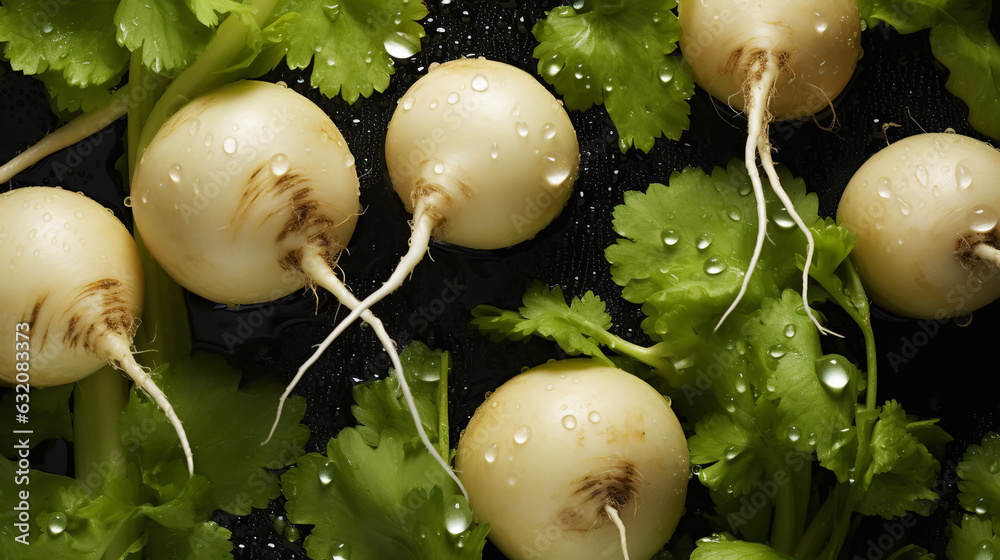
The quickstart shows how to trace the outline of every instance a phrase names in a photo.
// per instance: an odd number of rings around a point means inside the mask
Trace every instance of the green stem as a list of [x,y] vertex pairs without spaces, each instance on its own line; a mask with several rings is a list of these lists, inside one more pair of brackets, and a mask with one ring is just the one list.
[[449,394],[448,389],[448,378],[451,365],[450,355],[447,351],[441,354],[440,374],[440,378],[438,382],[438,453],[450,463],[449,421],[448,398]]
[[[108,477],[126,477],[126,451],[119,436],[118,421],[125,408],[128,385],[127,379],[119,372],[107,366],[79,381],[74,390],[74,461],[76,478],[92,497],[98,497],[103,491]],[[139,535],[138,527],[130,520],[122,523],[113,539],[108,540],[103,556],[107,560],[118,559],[122,557]],[[138,503],[138,481],[130,481],[127,490],[130,495],[116,497]]]
[[796,499],[793,485],[790,481],[778,487],[774,502],[774,518],[772,523],[770,545],[774,549],[785,554],[791,554],[795,544],[797,516]]
[[131,182],[135,167],[138,162],[138,146],[142,130],[157,100],[163,93],[167,86],[167,80],[161,76],[151,71],[143,64],[141,52],[135,52],[130,59],[129,76],[131,91],[128,97],[127,126],[126,138],[127,142],[127,161],[128,175],[126,182],[126,188],[130,188]]
[[834,495],[830,495],[816,513],[795,549],[795,558],[817,558],[825,543],[833,531]]
[[665,378],[670,379],[670,375],[674,370],[673,366],[664,358],[663,347],[659,344],[650,347],[646,347],[629,342],[603,329],[599,325],[588,323],[587,325],[592,331],[597,333],[595,337],[603,345],[619,354],[632,358],[648,366]]
[[[153,108],[139,138],[135,153],[138,158],[161,126],[175,113],[188,102],[199,95],[231,81],[233,77],[222,70],[231,67],[239,62],[241,53],[247,54],[249,50],[247,46],[247,30],[244,23],[238,17],[229,17],[220,24],[214,37],[203,52],[192,65],[180,74],[169,86]],[[263,28],[277,4],[278,0],[251,0],[251,6],[257,10],[254,17],[257,26]]]

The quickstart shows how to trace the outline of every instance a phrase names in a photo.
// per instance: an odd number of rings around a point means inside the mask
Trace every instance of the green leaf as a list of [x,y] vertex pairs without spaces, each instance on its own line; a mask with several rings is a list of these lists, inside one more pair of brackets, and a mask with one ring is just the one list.
[[[376,382],[354,385],[353,396],[356,404],[352,405],[351,410],[359,425],[356,429],[370,446],[378,446],[381,431],[391,429],[403,437],[418,438],[413,419],[399,388],[397,377],[393,374],[387,378]],[[438,399],[437,394],[442,368],[447,368],[449,359],[446,352],[429,349],[423,342],[415,341],[404,348],[399,356],[423,426],[428,437],[434,442],[438,437]]]
[[[702,334],[710,330],[735,298],[752,255],[757,232],[756,203],[751,193],[749,177],[741,160],[732,160],[726,169],[717,168],[709,175],[698,169],[689,168],[671,174],[668,186],[653,183],[645,193],[627,191],[624,203],[614,209],[614,229],[622,238],[605,251],[614,281],[623,287],[623,296],[629,301],[641,305],[647,317],[641,327],[653,340],[667,340],[690,345],[696,344]],[[748,314],[759,307],[765,297],[778,298],[785,288],[801,289],[801,273],[796,265],[795,254],[805,252],[805,238],[795,227],[764,179],[766,200],[770,215],[763,252],[739,309]],[[779,168],[782,184],[805,223],[811,225],[818,221],[816,195],[806,193],[804,181],[792,178],[787,170]]]
[[[308,438],[308,429],[299,423],[304,414],[304,399],[294,396],[287,402],[277,430],[267,445],[261,445],[268,434],[283,386],[272,378],[259,378],[240,388],[240,372],[229,367],[221,357],[209,354],[198,354],[180,361],[161,374],[154,373],[153,378],[173,405],[186,430],[195,458],[195,471],[206,478],[211,485],[207,502],[211,509],[221,509],[237,515],[248,515],[252,507],[262,508],[280,494],[277,476],[269,471],[292,465]],[[144,482],[169,497],[187,482],[186,465],[173,428],[153,402],[133,391],[121,423],[124,444],[137,456],[144,473]]]
[[[61,438],[72,442],[72,422],[69,401],[73,388],[73,383],[44,389],[32,388],[26,393],[15,389],[5,390],[0,401],[0,417],[14,419],[16,411],[14,407],[27,401],[30,405],[29,424],[17,425],[14,429],[24,429],[33,431],[27,439],[31,447],[45,440],[53,438]],[[14,434],[12,430],[2,430],[0,434],[0,447],[6,455],[14,452],[19,441],[25,439],[24,435]]]
[[937,495],[932,489],[936,482],[940,466],[924,445],[910,430],[913,420],[907,417],[901,406],[896,401],[889,401],[883,406],[871,437],[872,464],[865,476],[868,488],[855,510],[865,515],[879,515],[885,518],[899,517],[912,510],[924,515],[929,514]]
[[501,310],[495,307],[482,305],[473,309],[472,325],[496,340],[506,337],[518,341],[533,334],[556,342],[570,355],[582,354],[596,358],[611,366],[610,361],[601,350],[599,338],[612,327],[611,317],[605,312],[605,303],[589,290],[582,297],[574,298],[567,304],[562,289],[557,286],[550,288],[535,280],[526,290],[522,300],[524,305],[517,312]]
[[429,13],[423,2],[406,0],[356,0],[348,2],[314,2],[307,0],[286,0],[274,11],[277,17],[294,12],[300,16],[291,20],[283,43],[268,47],[286,52],[286,64],[292,69],[306,68],[312,63],[311,84],[328,97],[334,97],[339,93],[347,103],[353,103],[361,96],[369,97],[374,91],[384,92],[394,71],[392,56],[407,58],[420,50],[421,40],[426,33],[418,22]]
[[189,9],[195,16],[199,22],[208,27],[214,27],[219,24],[220,19],[218,15],[231,14],[241,17],[250,15],[257,10],[249,4],[244,4],[237,0],[185,0],[185,3]]
[[212,30],[201,23],[182,0],[121,0],[114,15],[114,26],[117,30],[117,41],[137,56],[141,56],[143,64],[154,72],[167,75],[175,75],[192,63],[196,56],[204,50],[212,34]]
[[980,445],[970,445],[964,454],[956,472],[959,477],[959,503],[969,512],[994,516],[1000,515],[1000,469],[1000,435],[990,432],[984,436]]
[[59,2],[39,0],[9,0],[0,5],[0,42],[4,42],[4,54],[10,61],[12,68],[31,75],[47,72],[58,73],[68,85],[86,87],[106,83],[122,74],[128,62],[129,53],[116,43],[114,14],[118,5],[117,0],[97,0],[90,2]]
[[563,96],[567,107],[574,110],[584,110],[596,104],[604,104],[619,133],[619,147],[624,152],[632,145],[648,153],[657,137],[664,136],[676,140],[689,125],[690,110],[687,101],[694,93],[694,75],[682,58],[668,55],[675,50],[681,31],[677,17],[671,10],[677,6],[675,0],[644,2],[633,0],[588,0],[579,5],[559,7],[547,13],[547,17],[536,24],[532,32],[539,43],[534,52],[539,74]]
[[156,526],[151,527],[148,531],[148,542],[144,548],[146,552],[145,558],[152,560],[232,560],[233,543],[229,541],[232,532],[211,521],[203,521],[184,531],[172,530]]
[[318,560],[329,559],[346,548],[354,558],[430,559],[447,558],[479,558],[487,530],[482,526],[453,535],[445,530],[445,502],[458,503],[471,524],[472,514],[457,488],[440,466],[422,447],[390,429],[382,430],[377,447],[370,447],[356,428],[345,428],[328,444],[326,457],[313,453],[301,457],[296,466],[283,475],[282,482],[288,501],[286,505],[289,521],[314,526],[304,543],[309,556]]
[[987,25],[989,18],[989,2],[983,2],[987,9],[981,20],[961,24],[949,23],[938,24],[930,33],[930,41],[933,54],[950,72],[946,85],[947,89],[966,103],[969,109],[969,121],[976,130],[1000,141],[1000,121],[995,117],[1000,108],[1000,47]]
[[987,552],[1000,550],[1000,535],[998,537],[1000,518],[995,517],[989,518],[981,516],[963,515],[960,525],[950,524],[951,536],[948,544],[947,553],[948,558],[952,560],[975,560],[981,557],[985,547]]
[[[748,494],[754,489],[767,468],[769,458],[767,454],[767,444],[759,433],[748,430],[727,414],[716,413],[699,421],[696,426],[695,434],[688,439],[691,464],[702,465],[698,475],[701,482],[714,491],[740,496]],[[764,426],[771,421],[767,416],[759,416],[756,421]],[[764,407],[761,412],[769,411],[773,414],[773,407]]]
[[736,540],[728,535],[717,535],[709,538],[702,539],[697,542],[697,548],[691,556],[691,560],[793,560],[793,557],[781,553],[762,543],[747,542]]

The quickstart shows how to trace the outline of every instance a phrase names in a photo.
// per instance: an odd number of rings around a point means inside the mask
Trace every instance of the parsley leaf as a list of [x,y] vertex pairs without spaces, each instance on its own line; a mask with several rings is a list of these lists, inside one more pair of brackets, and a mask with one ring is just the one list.
[[712,537],[699,540],[696,549],[691,556],[691,560],[793,560],[794,557],[783,554],[764,544],[737,540],[728,535],[717,535]]
[[[735,298],[751,257],[756,236],[756,204],[752,196],[749,178],[741,161],[733,159],[725,170],[716,167],[710,175],[698,169],[689,168],[671,174],[668,186],[653,183],[645,193],[627,192],[624,203],[614,210],[614,229],[623,237],[605,251],[614,281],[623,287],[623,298],[640,305],[647,318],[642,323],[643,331],[654,340],[668,340],[690,345],[696,344],[701,331],[710,329]],[[785,288],[795,288],[801,285],[801,273],[796,265],[795,255],[805,251],[804,236],[796,229],[777,198],[766,185],[767,207],[775,209],[767,228],[768,234],[758,265],[739,308],[745,312],[758,308],[765,297],[778,298]],[[817,222],[818,198],[806,193],[804,181],[794,178],[784,167],[779,169],[783,186],[807,225]]]
[[423,2],[414,0],[360,0],[349,2],[312,2],[308,0],[286,0],[274,11],[278,17],[295,11],[300,16],[290,21],[284,43],[270,47],[285,50],[287,66],[292,69],[306,68],[312,63],[311,84],[327,97],[334,97],[339,93],[347,103],[353,103],[361,96],[369,97],[374,91],[384,91],[394,71],[392,56],[408,57],[420,50],[420,42],[425,33],[418,21],[427,15],[428,11]]
[[623,152],[632,146],[648,152],[660,135],[676,140],[689,125],[690,110],[687,101],[694,93],[694,75],[682,58],[668,55],[674,51],[681,34],[680,25],[672,9],[676,7],[676,0],[645,2],[623,0],[587,0],[573,6],[563,6],[548,12],[547,17],[536,24],[532,31],[539,43],[533,53],[538,62],[538,73],[562,95],[568,108],[581,111],[602,102],[619,132],[619,147]]
[[979,445],[970,445],[964,454],[957,468],[959,479],[959,502],[967,511],[982,515],[1000,516],[1000,465],[1000,435],[991,432],[986,434]]
[[117,30],[117,41],[133,53],[139,51],[143,64],[156,73],[172,75],[187,67],[205,47],[211,37],[211,29],[202,24],[186,5],[178,0],[121,0],[114,17],[114,26]]
[[964,515],[959,526],[951,523],[951,536],[947,550],[947,557],[953,560],[973,560],[980,557],[984,550],[988,553],[992,550],[1000,550],[1000,517],[987,517],[968,515]]

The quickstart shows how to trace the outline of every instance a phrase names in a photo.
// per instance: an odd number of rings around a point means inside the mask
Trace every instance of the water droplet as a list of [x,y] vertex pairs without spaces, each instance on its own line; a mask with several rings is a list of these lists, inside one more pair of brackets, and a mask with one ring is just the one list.
[[518,135],[522,137],[526,137],[529,131],[528,125],[524,122],[518,121],[515,125],[515,129]]
[[829,356],[818,359],[816,363],[816,373],[820,382],[827,391],[836,396],[841,395],[850,382],[853,368],[849,362],[844,358],[839,356]]
[[[123,203],[126,207],[131,208],[132,206],[132,202],[131,197],[127,196],[123,199]],[[44,220],[44,215],[43,218]]]
[[899,211],[903,216],[907,216],[911,214],[912,208],[909,203],[900,197],[897,197],[897,204]]
[[918,164],[915,169],[915,176],[918,181],[920,185],[925,187],[928,185],[929,175],[927,168],[922,164]]
[[768,351],[768,354],[775,359],[779,359],[786,355],[787,350],[783,344],[777,344],[770,347]]
[[554,124],[550,123],[545,123],[542,127],[542,134],[543,138],[548,139],[552,139],[556,134],[556,128]]
[[887,200],[891,198],[891,180],[887,177],[882,176],[877,181],[876,191],[879,196]]
[[696,241],[696,245],[697,249],[701,250],[705,250],[711,245],[714,240],[714,234],[710,233],[705,233],[698,237]]
[[402,59],[410,58],[420,50],[420,39],[411,34],[401,31],[396,31],[391,33],[387,33],[383,39],[383,45],[387,53],[393,58]]
[[237,149],[237,140],[232,136],[226,138],[223,142],[223,149],[225,153],[229,154],[233,154]]
[[334,472],[332,464],[327,463],[321,467],[318,471],[318,478],[320,483],[325,486],[329,484],[333,480],[334,476]]
[[994,560],[995,556],[995,547],[990,539],[985,539],[976,546],[975,554],[972,560]]
[[191,136],[196,135],[199,129],[200,125],[200,121],[197,119],[192,119],[189,125],[188,131]]
[[558,161],[553,157],[547,156],[543,158],[544,164],[544,173],[547,183],[552,187],[557,187],[563,184],[568,178],[571,172],[570,166]]
[[67,516],[61,512],[54,512],[49,517],[47,527],[49,534],[53,535],[57,535],[63,532],[67,526]]
[[781,207],[774,212],[771,218],[773,222],[780,228],[785,229],[789,229],[795,226],[795,223],[788,211],[786,207]]
[[52,220],[52,216],[50,213],[46,212],[42,215],[42,217],[43,221],[48,222]]
[[561,70],[563,66],[561,59],[557,55],[553,55],[551,59],[545,66],[543,69],[543,73],[550,78],[554,78]]
[[798,441],[801,437],[801,431],[797,426],[792,426],[787,429],[786,433],[786,437],[793,443]]
[[515,103],[512,108],[511,112],[511,116],[519,116],[520,114],[521,109],[519,104]]
[[972,176],[971,171],[965,164],[960,162],[956,166],[955,170],[957,183],[959,188],[964,190],[970,187],[972,183]]
[[974,316],[970,313],[954,317],[953,320],[956,326],[963,327],[967,327],[971,325]]
[[497,159],[499,155],[499,151],[498,146],[496,142],[494,142],[490,150],[490,157],[495,160]]
[[519,444],[523,444],[527,442],[530,438],[531,434],[531,429],[528,425],[523,425],[514,430],[513,436],[515,443]]
[[51,22],[46,22],[42,27],[42,29],[43,33],[51,33],[54,28]]
[[703,271],[709,275],[716,275],[726,270],[727,264],[723,260],[718,257],[711,257],[704,262]]
[[980,233],[987,233],[993,230],[997,225],[998,220],[996,211],[982,207],[970,210],[969,217],[970,222],[969,226],[972,231]]
[[481,73],[477,73],[474,77],[471,85],[473,90],[478,92],[482,92],[488,89],[489,85],[489,81],[485,75]]
[[349,153],[346,153],[344,157],[345,161],[345,166],[348,167],[352,167],[355,165],[356,161],[353,155]]
[[730,206],[727,211],[728,216],[731,220],[736,221],[741,220],[742,216],[742,212],[739,207],[734,206]]
[[439,101],[436,99],[431,99],[428,105],[431,110],[432,110],[436,109],[439,105]]
[[498,452],[498,443],[494,443],[491,447],[487,448],[484,454],[484,458],[487,463],[492,463],[496,460]]
[[415,98],[412,96],[406,96],[402,101],[402,108],[407,111],[411,109],[415,103]]
[[989,511],[991,504],[990,500],[985,497],[979,497],[974,505],[973,510],[976,514],[985,515]]
[[588,419],[591,423],[595,423],[595,424],[600,422],[601,418],[600,414],[596,411],[591,411],[588,415]]
[[554,385],[552,384],[547,384],[546,386],[546,390],[551,391],[554,389]]
[[284,537],[290,542],[294,542],[298,541],[301,535],[299,530],[297,526],[293,524],[289,524],[284,531]]
[[577,425],[577,418],[573,415],[567,415],[563,417],[561,422],[564,428],[569,429],[574,429]]
[[661,232],[661,239],[665,246],[671,247],[677,244],[679,240],[679,236],[675,230],[670,229],[666,229]]
[[673,68],[663,67],[665,68],[660,69],[658,75],[661,82],[665,84],[670,82],[674,78]]
[[444,508],[445,514],[445,525],[448,532],[453,535],[457,535],[468,529],[472,522],[473,514],[470,506],[464,496],[458,495],[453,495],[446,500]]
[[444,173],[445,169],[445,165],[443,162],[439,161],[434,164],[433,169],[433,170],[436,174],[440,174]]
[[341,543],[333,550],[332,555],[332,560],[350,560],[351,552],[351,546],[347,543]]
[[797,329],[795,324],[789,323],[784,328],[784,335],[789,338],[794,337]]
[[814,12],[814,23],[816,31],[821,34],[825,32],[829,26],[829,22],[818,12]]
[[739,455],[739,450],[734,446],[730,446],[725,450],[724,455],[725,459],[729,460],[733,460]]
[[452,104],[452,105],[457,104],[460,100],[460,94],[456,92],[452,92],[447,95],[446,99],[447,103]]

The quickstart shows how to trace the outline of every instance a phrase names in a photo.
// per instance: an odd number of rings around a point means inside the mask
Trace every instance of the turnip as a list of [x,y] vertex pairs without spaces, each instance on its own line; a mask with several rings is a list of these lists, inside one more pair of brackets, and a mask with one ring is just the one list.
[[[233,305],[270,301],[304,288],[324,287],[352,310],[360,305],[333,270],[354,229],[359,213],[359,184],[354,159],[341,133],[327,115],[307,98],[281,85],[256,81],[241,81],[218,88],[191,101],[164,123],[145,150],[134,172],[131,201],[137,227],[153,258],[183,287],[211,301]],[[428,450],[450,474],[454,474],[427,437],[415,409],[395,347],[381,322],[370,311],[362,314],[388,352],[422,440]],[[271,439],[293,382],[281,398],[272,429],[264,443]],[[318,352],[299,368],[296,380],[318,359]]]
[[861,21],[855,0],[832,0],[821,2],[793,2],[782,0],[680,0],[679,18],[683,33],[680,42],[682,52],[694,71],[699,84],[716,98],[746,112],[748,117],[748,137],[745,147],[745,160],[758,206],[758,233],[754,252],[738,294],[719,324],[735,309],[745,292],[760,255],[766,235],[767,216],[756,158],[758,153],[773,188],[790,216],[805,235],[808,246],[802,281],[806,313],[823,333],[831,333],[819,324],[807,303],[808,273],[814,251],[814,240],[782,188],[771,159],[767,127],[772,120],[792,119],[812,115],[830,104],[846,85],[853,72],[860,54]]
[[1000,253],[996,226],[1000,217],[1000,152],[986,143],[954,133],[925,133],[903,139],[883,149],[866,161],[849,182],[839,203],[838,218],[857,239],[850,257],[858,270],[867,292],[877,304],[892,312],[914,318],[937,319],[967,314],[1000,297]]
[[500,386],[477,410],[459,441],[455,468],[468,491],[471,506],[479,521],[490,524],[489,537],[508,558],[578,559],[622,557],[644,560],[652,557],[669,540],[682,514],[690,472],[688,451],[683,430],[665,398],[639,378],[618,369],[606,367],[586,358],[547,363],[518,375]]
[[88,376],[107,363],[124,371],[163,411],[177,433],[186,457],[189,473],[193,473],[193,457],[184,429],[167,399],[145,370],[134,359],[131,348],[143,297],[143,275],[138,250],[127,229],[108,209],[81,194],[52,187],[25,187],[4,193],[0,198],[0,259],[4,263],[0,273],[0,335],[11,344],[12,351],[0,352],[0,381],[42,387],[71,383]]
[[569,197],[578,173],[579,147],[574,128],[561,103],[531,75],[509,65],[481,58],[456,60],[431,67],[429,73],[413,84],[400,100],[389,125],[386,142],[386,163],[394,189],[413,216],[409,248],[388,281],[365,299],[334,330],[319,347],[315,355],[322,353],[361,313],[402,285],[429,247],[430,238],[468,248],[487,250],[511,246],[534,237],[559,214]]

